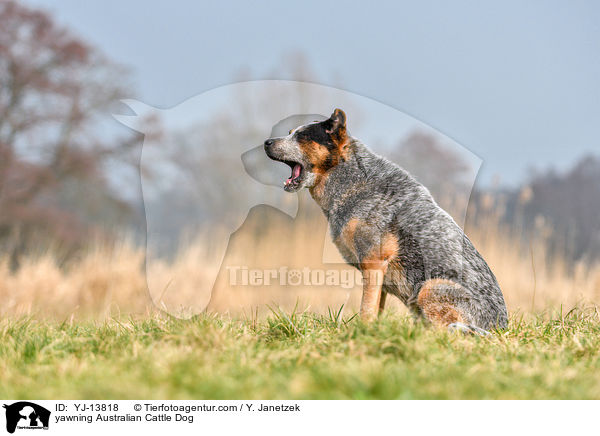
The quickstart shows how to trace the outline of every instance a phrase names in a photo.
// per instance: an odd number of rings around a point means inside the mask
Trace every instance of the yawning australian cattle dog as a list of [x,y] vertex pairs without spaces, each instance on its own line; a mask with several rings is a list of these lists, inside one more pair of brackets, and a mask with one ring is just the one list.
[[347,262],[361,271],[364,285],[360,310],[361,318],[372,321],[383,308],[387,293],[395,295],[417,315],[438,326],[485,334],[484,330],[507,327],[507,312],[503,296],[495,277],[482,257],[462,230],[447,213],[438,206],[427,189],[399,166],[373,153],[362,143],[347,133],[345,113],[337,108],[328,120],[303,125],[290,131],[289,136],[267,139],[264,144],[266,153],[271,159],[286,163],[291,167],[291,176],[284,182],[284,190],[294,192],[306,186],[327,217],[334,242]]

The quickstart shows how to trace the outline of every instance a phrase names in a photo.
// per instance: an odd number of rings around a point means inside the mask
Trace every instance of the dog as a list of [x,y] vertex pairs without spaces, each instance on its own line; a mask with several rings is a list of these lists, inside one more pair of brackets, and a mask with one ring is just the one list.
[[488,330],[506,328],[508,317],[504,298],[494,274],[460,227],[434,200],[428,190],[403,169],[385,158],[375,154],[357,139],[349,135],[346,125],[346,114],[337,108],[328,119],[303,125],[290,131],[287,136],[269,138],[264,143],[265,152],[270,159],[288,164],[292,173],[284,183],[285,191],[292,193],[306,187],[326,216],[333,241],[347,263],[359,269],[363,278],[363,290],[359,316],[366,322],[373,321],[384,308],[387,294],[395,295],[417,316],[436,326],[472,333],[487,334]]

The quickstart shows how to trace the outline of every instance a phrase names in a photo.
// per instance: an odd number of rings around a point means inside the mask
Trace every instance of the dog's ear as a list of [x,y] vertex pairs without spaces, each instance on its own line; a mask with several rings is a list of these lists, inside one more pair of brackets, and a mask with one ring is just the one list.
[[331,137],[341,150],[347,145],[348,141],[346,126],[346,116],[344,112],[340,109],[335,109],[333,113],[330,118],[326,120],[327,126],[326,128]]
[[328,120],[328,132],[332,133],[341,129],[346,130],[346,116],[344,112],[340,109],[335,109],[331,116]]

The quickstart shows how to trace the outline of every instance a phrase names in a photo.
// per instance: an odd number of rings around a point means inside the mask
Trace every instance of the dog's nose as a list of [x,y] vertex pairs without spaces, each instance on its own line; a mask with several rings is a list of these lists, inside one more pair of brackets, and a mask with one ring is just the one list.
[[264,145],[267,146],[268,146],[272,145],[274,141],[272,139],[268,139],[264,141]]

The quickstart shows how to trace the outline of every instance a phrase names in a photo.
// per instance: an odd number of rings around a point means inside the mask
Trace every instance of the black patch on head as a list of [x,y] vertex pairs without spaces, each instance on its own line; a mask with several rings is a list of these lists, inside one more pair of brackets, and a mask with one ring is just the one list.
[[301,143],[306,143],[315,142],[324,146],[330,151],[330,152],[338,148],[333,139],[331,134],[327,131],[331,124],[331,120],[328,119],[322,122],[311,124],[294,133],[294,138]]
[[270,136],[270,138],[281,137],[290,134],[290,131],[300,126],[305,125],[313,121],[318,122],[328,119],[322,115],[316,114],[298,114],[296,115],[292,115],[280,121],[273,126]]

